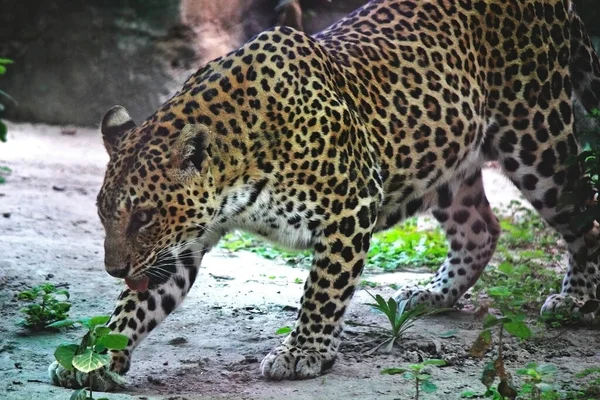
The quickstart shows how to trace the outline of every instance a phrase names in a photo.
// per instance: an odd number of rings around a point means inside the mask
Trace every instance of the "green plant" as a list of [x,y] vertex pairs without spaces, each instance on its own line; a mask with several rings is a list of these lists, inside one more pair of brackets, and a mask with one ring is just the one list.
[[[7,93],[0,89],[0,116],[5,108],[6,103],[2,100],[7,100],[16,104],[16,101]],[[4,121],[0,118],[0,142],[7,142],[7,127]],[[6,65],[14,63],[11,59],[4,58],[0,58],[0,76],[5,74],[7,70]],[[5,183],[6,179],[5,177],[10,174],[11,170],[7,167],[3,166],[0,166],[0,184]]]
[[575,374],[575,377],[580,380],[586,378],[593,377],[592,379],[587,381],[584,387],[568,392],[566,398],[568,400],[585,400],[600,399],[600,367],[591,367],[583,370]]
[[[14,63],[11,59],[4,58],[0,58],[0,75],[4,75],[6,73],[7,69],[6,65]],[[5,123],[0,119],[0,142],[7,142],[7,127]],[[0,100],[4,99],[3,98],[12,102],[17,103],[14,99],[4,91],[0,90]],[[0,101],[0,114],[4,111],[5,107],[5,103]]]
[[369,352],[374,352],[385,346],[385,352],[391,352],[394,345],[402,336],[405,332],[413,326],[415,321],[425,316],[447,311],[449,309],[429,309],[426,305],[421,304],[406,311],[407,301],[398,303],[393,298],[389,298],[387,301],[380,295],[373,296],[371,293],[367,292],[376,302],[368,304],[375,309],[383,313],[387,318],[390,324],[390,328],[383,328],[378,326],[359,324],[355,323],[356,325],[372,327],[382,330],[388,338],[371,350]]
[[292,330],[292,328],[288,326],[283,326],[285,327],[281,327],[276,330],[275,334],[280,335],[289,334]]
[[[511,200],[506,208],[502,210],[497,210],[498,214],[504,215],[499,220],[502,230],[502,234],[499,239],[498,249],[523,250],[536,249],[543,248],[550,245],[554,245],[560,236],[544,222],[538,213],[518,200]],[[538,256],[545,257],[545,253],[539,251]]]
[[[597,128],[589,132],[579,132],[578,137],[583,137],[586,144],[583,151],[566,161],[569,164],[579,164],[583,171],[583,176],[574,182],[571,190],[565,191],[561,196],[559,200],[559,208],[571,207],[575,206],[577,212],[575,216],[569,219],[569,223],[572,229],[577,232],[590,227],[596,221],[600,221],[600,204],[595,197],[600,193],[600,141]],[[600,122],[600,110],[596,109],[589,113],[588,118],[593,119],[596,127]],[[582,256],[600,256],[600,247],[591,255],[582,254]]]
[[[110,316],[94,316],[96,317],[83,318],[76,320],[66,320],[57,322],[51,325],[57,328],[71,326],[79,323],[88,329],[86,333],[79,344],[62,344],[58,346],[54,354],[56,360],[61,366],[70,371],[78,370],[89,375],[89,379],[90,387],[77,390],[72,393],[71,400],[93,400],[93,393],[91,387],[93,386],[94,372],[106,366],[110,363],[110,357],[107,353],[108,350],[122,350],[126,348],[128,343],[128,337],[124,335],[111,333],[110,328],[104,326],[109,320]],[[108,371],[103,371],[110,375],[112,379],[119,383],[123,380],[115,373]],[[96,400],[108,400],[104,398]]]
[[379,286],[380,285],[376,282],[371,281],[364,279],[365,280],[361,280],[361,281],[359,284],[360,287],[363,288],[367,287],[371,288],[375,288]]
[[591,375],[597,375],[593,381],[591,383],[596,385],[600,385],[600,367],[591,367],[583,370],[575,374],[575,377],[580,378],[578,379],[587,377]]
[[402,374],[405,379],[413,380],[415,384],[415,400],[419,400],[421,391],[425,393],[434,393],[438,389],[436,385],[431,382],[431,375],[424,372],[424,369],[429,366],[442,366],[446,364],[445,360],[434,359],[430,359],[417,364],[412,364],[404,368],[388,368],[381,371],[381,374],[387,374],[391,375]]
[[[373,268],[391,271],[407,267],[418,267],[437,268],[444,260],[447,254],[447,246],[444,233],[438,228],[431,230],[422,230],[417,227],[417,218],[412,218],[393,229],[374,235],[371,241],[368,259],[367,268]],[[312,260],[311,251],[291,251],[266,244],[248,234],[236,231],[227,235],[220,241],[219,246],[224,249],[233,252],[244,250],[257,254],[266,259],[280,259],[291,265],[297,265],[309,268]]]
[[519,258],[510,259],[510,261],[505,261],[496,266],[488,266],[482,275],[481,279],[474,285],[473,292],[477,302],[484,292],[491,298],[497,297],[503,293],[511,294],[510,304],[513,309],[537,312],[547,297],[552,294],[560,292],[562,278],[556,271],[547,268],[541,263],[536,262],[537,257],[522,251]]
[[425,267],[436,270],[446,257],[448,250],[444,233],[438,228],[431,230],[419,230],[416,218],[412,218],[393,229],[376,234],[372,238],[368,255],[368,263],[375,267],[388,271],[393,271],[405,267]]
[[[524,300],[523,291],[503,286],[495,286],[487,290],[488,295],[493,299],[494,306],[503,314],[499,317],[488,313],[484,319],[483,330],[471,348],[470,354],[475,357],[482,358],[487,350],[492,344],[492,328],[497,327],[498,345],[498,354],[496,359],[486,364],[480,380],[488,389],[486,396],[494,396],[494,390],[504,397],[513,398],[517,397],[517,392],[512,383],[509,374],[506,370],[503,355],[503,340],[505,332],[521,339],[528,339],[533,335],[526,321],[527,315],[520,310]],[[497,377],[499,381],[497,388],[491,388]]]
[[17,294],[17,299],[21,301],[32,303],[20,309],[20,311],[25,314],[25,319],[21,320],[18,324],[33,331],[39,331],[51,327],[50,325],[57,321],[65,320],[72,305],[67,301],[60,301],[57,296],[62,296],[69,300],[69,292],[64,289],[58,289],[54,284],[42,284],[33,287],[29,290],[25,290]]
[[556,366],[552,364],[544,364],[538,365],[535,361],[527,364],[525,368],[518,369],[516,373],[524,378],[525,382],[519,390],[519,396],[524,399],[527,398],[533,400],[557,400],[561,398],[557,391],[556,385],[554,385],[554,381],[557,370]]

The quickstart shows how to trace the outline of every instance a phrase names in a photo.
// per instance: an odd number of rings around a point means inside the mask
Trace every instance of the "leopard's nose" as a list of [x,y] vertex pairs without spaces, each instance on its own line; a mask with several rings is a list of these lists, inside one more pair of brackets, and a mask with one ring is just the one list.
[[119,278],[123,278],[127,276],[129,272],[130,268],[130,264],[129,263],[124,266],[114,266],[106,265],[105,268],[106,270],[111,276]]

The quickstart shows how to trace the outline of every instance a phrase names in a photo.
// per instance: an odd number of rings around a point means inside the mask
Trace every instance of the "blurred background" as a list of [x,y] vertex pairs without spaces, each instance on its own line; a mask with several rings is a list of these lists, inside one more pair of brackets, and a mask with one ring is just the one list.
[[136,121],[145,119],[179,88],[188,76],[205,63],[237,47],[256,34],[275,25],[286,24],[312,32],[322,29],[364,3],[364,0],[301,0],[47,0],[0,0],[0,57],[12,60],[13,64],[5,65],[6,73],[0,77],[0,89],[11,96],[17,103],[0,97],[5,109],[1,117],[17,121],[37,122],[62,125],[97,126],[104,112],[115,103],[126,106]]

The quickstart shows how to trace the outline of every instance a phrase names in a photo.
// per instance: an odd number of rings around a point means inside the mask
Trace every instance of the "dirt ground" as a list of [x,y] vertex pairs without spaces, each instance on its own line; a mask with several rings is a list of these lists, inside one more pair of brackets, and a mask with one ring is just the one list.
[[[413,399],[413,388],[399,376],[380,375],[379,370],[431,358],[443,358],[450,365],[431,371],[439,389],[435,394],[425,395],[425,399],[458,399],[464,390],[484,391],[479,379],[484,364],[494,355],[492,350],[483,361],[466,356],[482,325],[470,308],[420,320],[391,354],[365,354],[380,338],[369,328],[347,326],[338,361],[331,372],[317,379],[302,381],[268,382],[259,375],[259,362],[282,338],[274,333],[278,328],[292,324],[303,286],[294,280],[306,278],[307,270],[264,259],[250,253],[229,254],[217,248],[206,257],[195,285],[184,304],[145,340],[135,352],[127,386],[121,393],[107,395],[111,399],[197,399],[216,398],[239,399]],[[54,348],[62,342],[79,340],[82,331],[25,335],[15,324],[19,317],[15,293],[32,285],[47,281],[66,286],[72,294],[72,317],[109,314],[123,284],[103,271],[103,230],[96,215],[95,197],[100,186],[107,158],[98,132],[86,129],[61,128],[27,124],[9,124],[9,143],[0,144],[0,165],[8,165],[13,171],[6,184],[0,186],[0,320],[0,398],[9,400],[40,399],[67,399],[71,391],[49,385],[46,369],[52,361]],[[572,328],[565,331],[546,330],[541,338],[522,343],[510,339],[505,347],[510,369],[521,367],[530,361],[551,362],[559,367],[558,379],[564,385],[571,381],[572,374],[587,367],[600,365],[600,334],[589,330]],[[513,187],[494,171],[486,171],[486,185],[493,205],[506,203],[517,196]],[[384,318],[365,305],[369,298],[365,290],[359,290],[347,315],[347,320],[384,325]],[[402,285],[410,280],[423,281],[425,274],[397,273],[367,277],[383,285],[371,291],[385,295],[394,293],[389,283]],[[457,329],[455,336],[443,339],[440,333]]]

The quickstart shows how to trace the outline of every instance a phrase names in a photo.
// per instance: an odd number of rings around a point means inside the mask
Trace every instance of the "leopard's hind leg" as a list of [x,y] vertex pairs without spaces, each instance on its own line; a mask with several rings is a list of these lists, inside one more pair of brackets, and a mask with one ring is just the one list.
[[453,185],[446,184],[438,188],[432,212],[435,217],[441,224],[445,232],[449,245],[448,256],[429,284],[423,287],[409,286],[402,288],[395,293],[394,298],[398,301],[408,300],[410,306],[421,303],[434,307],[450,307],[475,283],[493,255],[500,232],[500,226],[497,219],[492,210],[484,191],[481,169],[464,180]]

